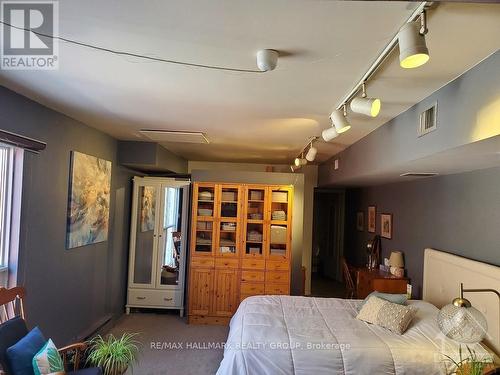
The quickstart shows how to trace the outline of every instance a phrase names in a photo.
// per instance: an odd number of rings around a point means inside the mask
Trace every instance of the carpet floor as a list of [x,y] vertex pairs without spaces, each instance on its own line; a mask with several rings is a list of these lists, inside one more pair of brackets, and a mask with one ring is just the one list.
[[120,335],[124,332],[139,333],[137,340],[142,344],[138,362],[133,368],[127,371],[125,375],[199,375],[215,374],[223,357],[223,349],[222,344],[226,341],[229,330],[228,326],[188,325],[185,318],[180,318],[175,310],[158,313],[133,313],[129,315],[124,315],[109,332],[115,335]]

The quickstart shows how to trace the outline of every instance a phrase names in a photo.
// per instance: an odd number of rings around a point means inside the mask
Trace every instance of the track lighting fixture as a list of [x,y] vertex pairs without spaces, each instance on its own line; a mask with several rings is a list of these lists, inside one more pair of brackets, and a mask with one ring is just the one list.
[[317,154],[317,149],[313,146],[313,142],[311,141],[309,149],[307,153],[306,154],[305,159],[310,162],[312,162],[314,161]]
[[355,97],[350,103],[350,107],[353,112],[363,114],[371,117],[375,117],[379,114],[381,107],[381,100],[377,98],[368,98],[366,92],[366,86],[364,82],[362,85],[362,97]]
[[335,127],[332,125],[330,128],[323,130],[322,135],[322,139],[323,137],[324,141],[328,142],[337,137],[338,136],[338,132],[337,132]]
[[292,172],[297,172],[295,171],[299,169],[300,168],[294,165],[291,165],[290,168]]
[[299,157],[295,158],[295,159],[294,163],[296,167],[300,167],[307,164],[307,160],[301,155],[300,159]]
[[427,32],[426,10],[423,10],[420,16],[420,26],[415,22],[409,22],[402,26],[398,34],[399,52],[400,66],[404,68],[416,68],[426,63],[429,59],[429,52],[426,44],[425,35]]
[[344,133],[344,132],[348,131],[351,127],[346,117],[347,115],[346,106],[344,103],[343,107],[343,111],[339,110],[336,110],[331,113],[330,118],[338,134]]

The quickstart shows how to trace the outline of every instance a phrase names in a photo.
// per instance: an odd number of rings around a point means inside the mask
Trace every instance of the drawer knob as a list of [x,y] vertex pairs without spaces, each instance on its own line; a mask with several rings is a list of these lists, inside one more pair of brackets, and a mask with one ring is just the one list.
[[137,296],[139,297],[135,297],[139,300],[144,300],[147,298],[145,297]]
[[164,301],[171,301],[174,299],[172,298],[164,298]]

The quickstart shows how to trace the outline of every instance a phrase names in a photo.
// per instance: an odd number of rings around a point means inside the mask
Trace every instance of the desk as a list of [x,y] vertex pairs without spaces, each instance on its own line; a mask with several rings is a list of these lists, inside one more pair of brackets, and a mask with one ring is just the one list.
[[379,269],[370,270],[366,268],[358,268],[355,270],[356,274],[356,297],[363,300],[367,295],[376,290],[376,291],[388,293],[397,293],[406,294],[407,290],[407,284],[409,283],[409,279],[405,277],[398,277]]

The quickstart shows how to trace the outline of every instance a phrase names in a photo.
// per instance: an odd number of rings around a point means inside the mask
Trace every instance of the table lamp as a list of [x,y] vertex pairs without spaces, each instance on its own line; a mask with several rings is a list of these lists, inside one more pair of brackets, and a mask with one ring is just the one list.
[[440,311],[438,317],[438,324],[441,331],[448,337],[456,341],[464,343],[476,343],[481,341],[486,336],[488,328],[487,322],[484,316],[480,311],[473,307],[470,301],[463,297],[464,292],[468,293],[479,292],[491,292],[497,294],[500,300],[500,294],[497,290],[491,289],[464,289],[462,282],[460,285],[460,296],[456,298],[449,304],[443,307]]
[[389,260],[390,269],[390,273],[394,275],[399,277],[403,277],[404,275],[404,263],[403,256],[402,252],[398,251],[392,251]]

